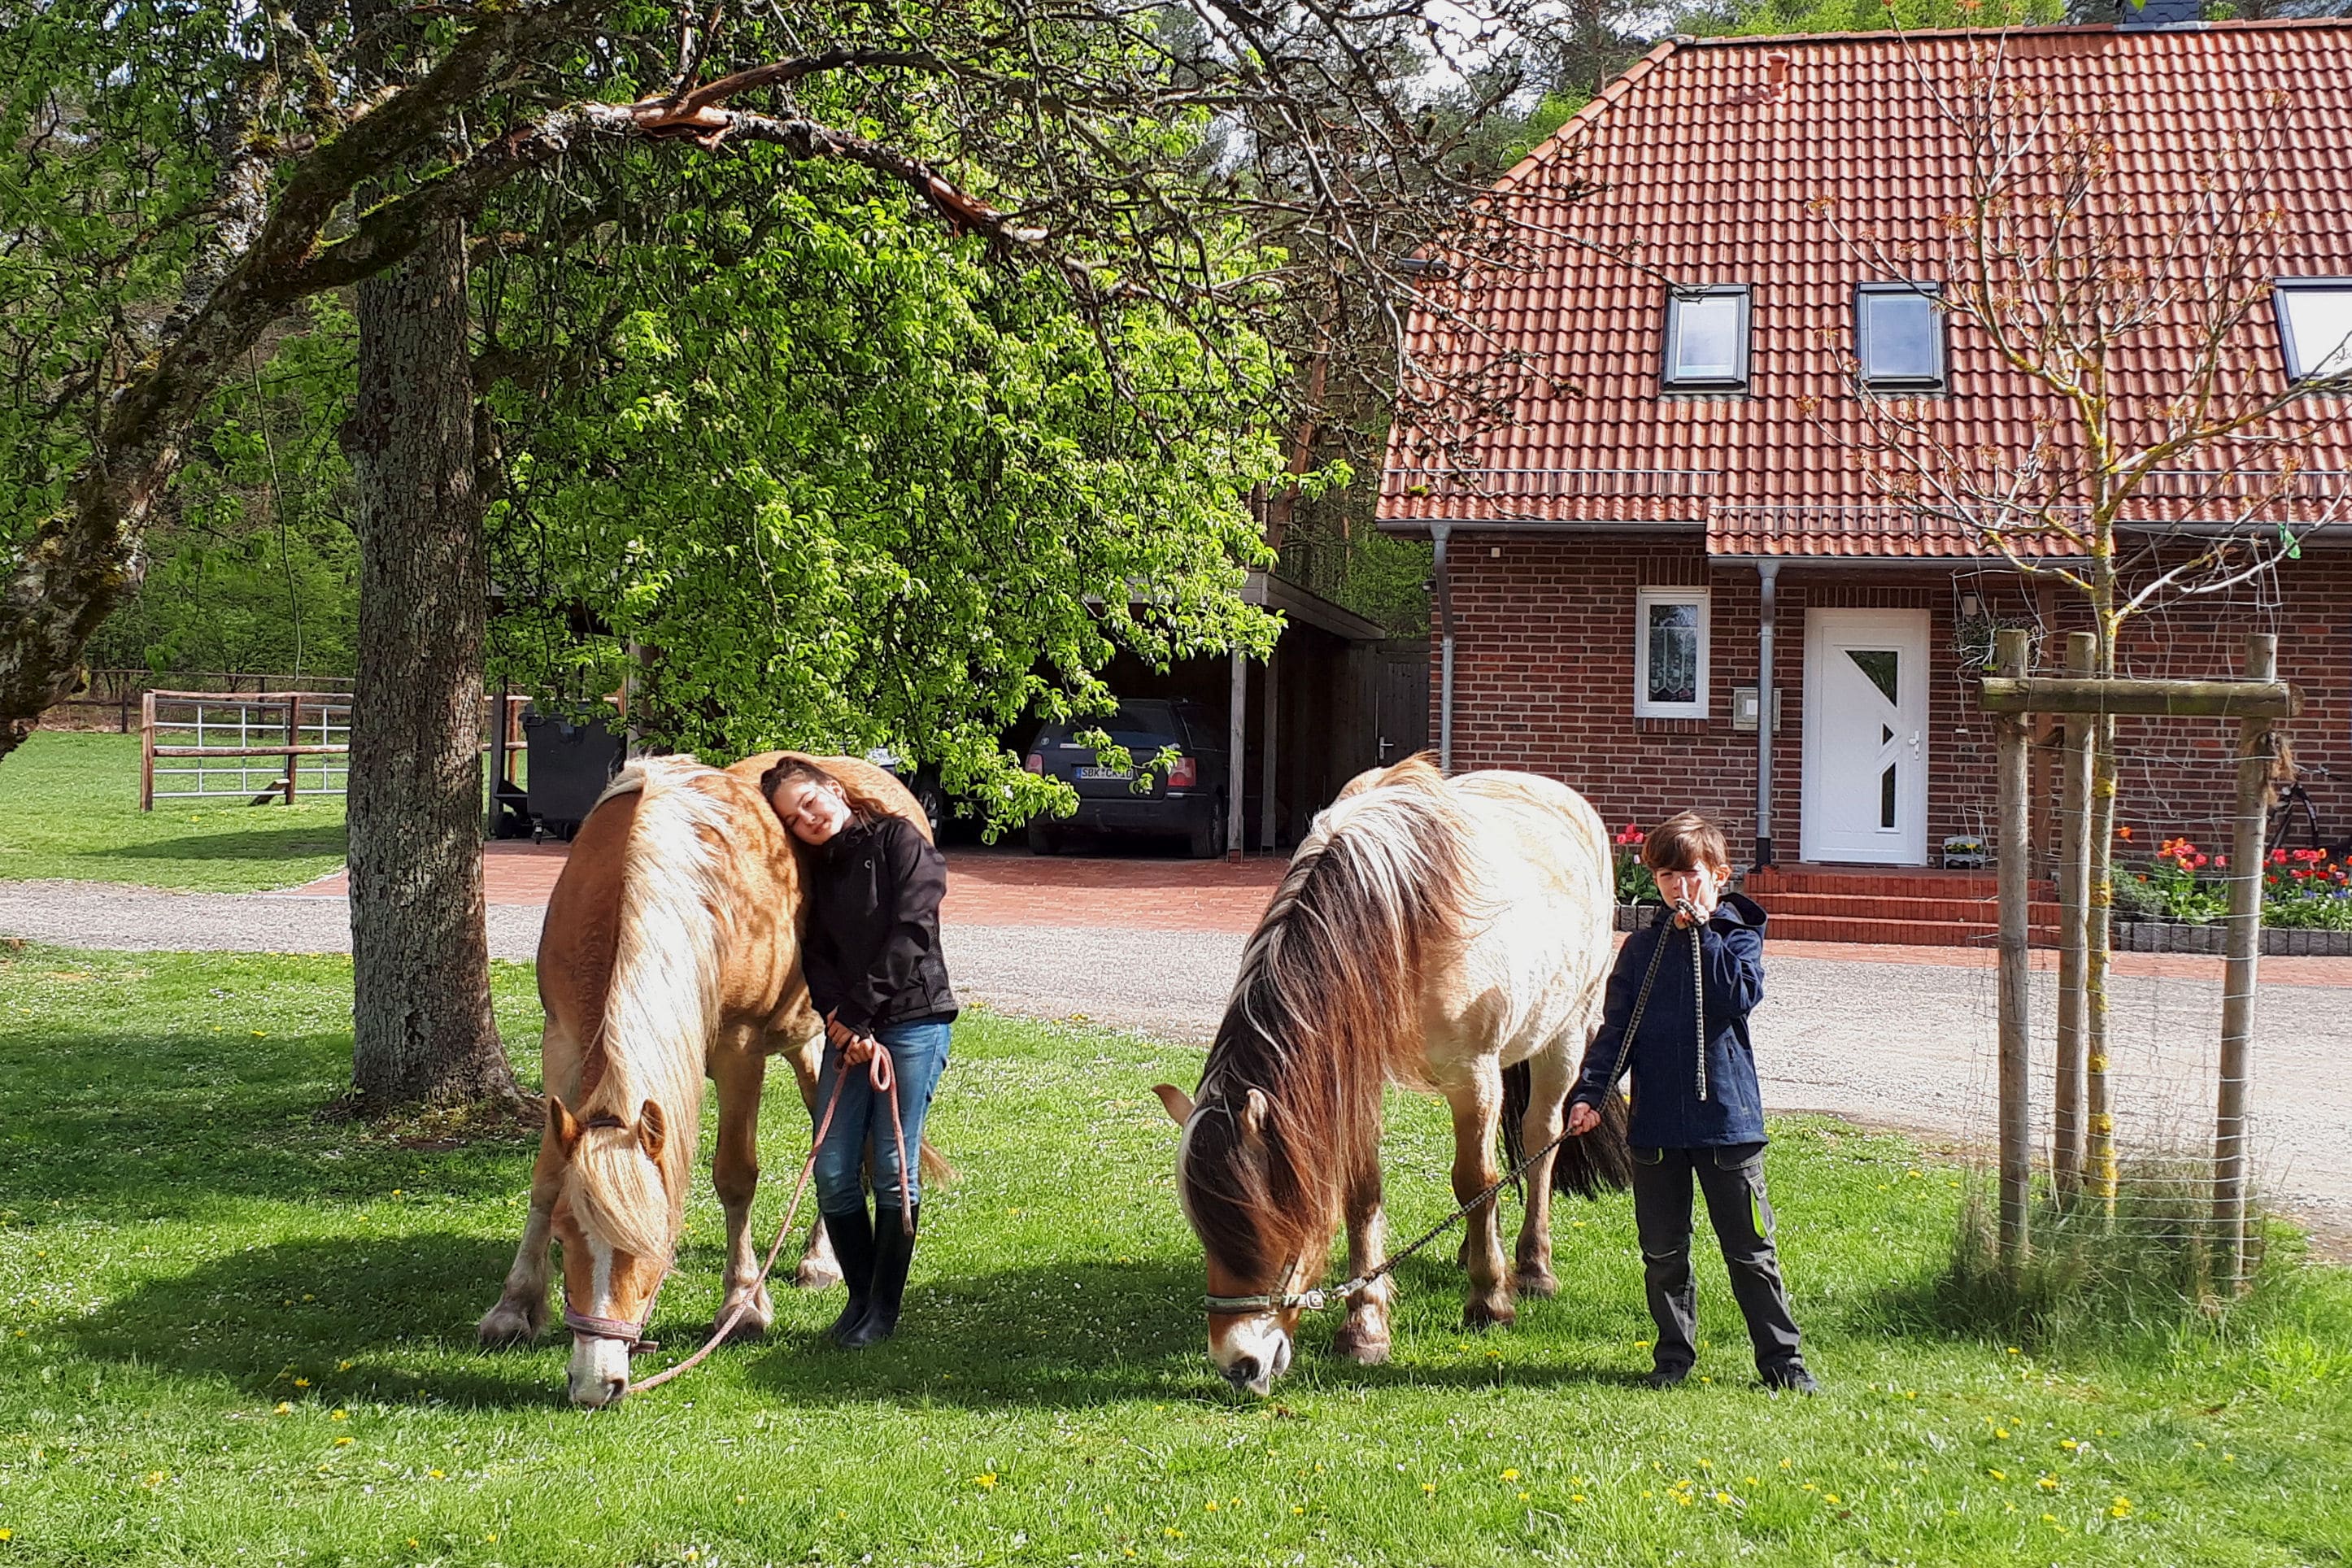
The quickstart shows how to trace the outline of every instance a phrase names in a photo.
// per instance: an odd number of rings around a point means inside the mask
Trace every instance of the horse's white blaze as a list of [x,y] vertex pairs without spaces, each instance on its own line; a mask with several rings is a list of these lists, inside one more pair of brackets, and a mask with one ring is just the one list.
[[[629,1344],[617,1339],[576,1335],[567,1368],[568,1394],[573,1404],[598,1408],[612,1402],[629,1379]],[[591,1316],[612,1316],[612,1277],[614,1258],[611,1248],[593,1239],[590,1241],[593,1305],[586,1310]]]
[[1251,1315],[1233,1324],[1212,1343],[1212,1356],[1220,1372],[1230,1377],[1245,1358],[1254,1363],[1254,1374],[1244,1381],[1255,1393],[1265,1394],[1272,1380],[1288,1372],[1292,1357],[1292,1339],[1272,1312]]

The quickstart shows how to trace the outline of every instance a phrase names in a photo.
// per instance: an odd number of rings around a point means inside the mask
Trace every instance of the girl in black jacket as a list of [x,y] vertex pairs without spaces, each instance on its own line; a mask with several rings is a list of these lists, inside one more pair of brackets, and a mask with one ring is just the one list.
[[[898,1324],[919,1214],[919,1152],[926,1112],[947,1061],[951,1023],[958,1010],[940,951],[938,912],[946,884],[945,860],[909,821],[854,801],[839,780],[807,760],[787,757],[764,774],[761,790],[799,844],[808,918],[802,958],[809,992],[828,1032],[815,1104],[820,1116],[846,1071],[831,1126],[816,1153],[814,1177],[819,1204],[849,1291],[849,1303],[831,1331],[841,1345],[857,1349],[890,1335]],[[894,1067],[907,1163],[902,1166],[887,1097],[874,1092],[865,1068],[877,1042],[887,1048]],[[870,1144],[877,1209],[868,1216],[859,1168]]]

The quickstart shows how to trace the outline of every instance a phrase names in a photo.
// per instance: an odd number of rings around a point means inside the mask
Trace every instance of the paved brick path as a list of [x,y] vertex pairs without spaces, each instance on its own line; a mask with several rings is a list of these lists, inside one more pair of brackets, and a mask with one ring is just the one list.
[[[1272,858],[1236,863],[1034,858],[1015,850],[953,850],[944,943],[958,988],[969,1000],[1012,1013],[1139,1029],[1175,1041],[1206,1042],[1221,1017],[1244,943],[1285,867]],[[1777,941],[1769,944],[1769,996],[1758,1019],[1759,1058],[1769,1109],[1822,1110],[1915,1131],[1937,1141],[1980,1148],[1991,1136],[1994,982],[1990,951]],[[2273,1193],[2352,1251],[2352,1145],[2336,1084],[2352,1028],[2352,959],[2265,958],[2254,1092],[2261,1167]],[[90,883],[0,883],[0,935],[107,949],[348,952],[350,921],[340,876],[285,894],[190,894]],[[2128,1136],[2190,1147],[2210,1132],[2221,960],[2193,955],[2117,954],[2116,1060],[2129,1092],[2118,1108]],[[490,945],[497,957],[528,960],[535,951],[541,910],[564,859],[562,846],[494,845],[486,854]],[[2054,954],[2034,954],[2036,1013],[2048,1019]],[[2036,1040],[2037,1083],[2046,1072],[2047,1039]]]

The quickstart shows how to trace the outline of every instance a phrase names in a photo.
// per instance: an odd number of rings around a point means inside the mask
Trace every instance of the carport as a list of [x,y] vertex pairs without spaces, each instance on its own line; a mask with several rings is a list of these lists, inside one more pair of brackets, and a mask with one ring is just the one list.
[[1239,655],[1180,661],[1165,672],[1122,653],[1105,674],[1113,689],[1124,696],[1188,700],[1225,712],[1228,729],[1227,843],[1236,858],[1251,846],[1268,852],[1293,842],[1350,776],[1370,766],[1401,759],[1425,745],[1428,730],[1428,645],[1425,637],[1397,638],[1376,623],[1269,573],[1252,571],[1242,593],[1245,601],[1281,613],[1286,626],[1270,658],[1261,662]]

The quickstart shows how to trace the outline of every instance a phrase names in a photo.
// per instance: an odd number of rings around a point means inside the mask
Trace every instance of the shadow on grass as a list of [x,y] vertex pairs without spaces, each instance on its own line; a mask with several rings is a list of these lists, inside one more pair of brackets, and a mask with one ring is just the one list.
[[309,1239],[241,1250],[178,1276],[149,1281],[111,1300],[98,1312],[61,1322],[59,1337],[84,1356],[221,1381],[255,1398],[391,1399],[424,1395],[462,1404],[509,1406],[546,1405],[562,1398],[562,1363],[541,1355],[486,1356],[475,1350],[474,1323],[493,1300],[511,1253],[510,1242],[425,1232],[341,1241]]
[[[558,1329],[533,1349],[483,1354],[474,1344],[474,1322],[495,1299],[511,1248],[506,1239],[427,1233],[339,1240],[306,1239],[241,1250],[178,1276],[144,1282],[94,1313],[58,1323],[58,1337],[83,1357],[220,1382],[256,1400],[437,1400],[470,1406],[542,1407],[562,1404],[565,1337]],[[779,1326],[765,1341],[724,1349],[697,1377],[715,1384],[736,1383],[793,1407],[918,1402],[974,1409],[1040,1406],[1072,1409],[1150,1397],[1263,1409],[1263,1403],[1230,1393],[1207,1361],[1197,1267],[1156,1260],[1118,1265],[1054,1261],[963,1278],[917,1278],[898,1338],[861,1352],[842,1352],[823,1335],[842,1299],[837,1289],[812,1298],[779,1287]],[[1306,1327],[1289,1387],[1318,1394],[1360,1390],[1632,1384],[1622,1370],[1547,1365],[1352,1366],[1330,1354],[1334,1314]],[[640,1377],[698,1348],[716,1304],[719,1247],[691,1247],[652,1325],[664,1349],[636,1365]],[[689,1394],[691,1384],[645,1397],[653,1405]]]
[[[521,1139],[485,1142],[429,1156],[431,1175],[419,1183],[425,1154],[369,1135],[364,1126],[321,1122],[317,1114],[348,1087],[349,1036],[271,1035],[262,1039],[238,1026],[217,1033],[156,1032],[135,1037],[44,1031],[37,1052],[0,1053],[0,1121],[11,1135],[0,1147],[0,1190],[11,1205],[44,1205],[53,1219],[174,1218],[214,1208],[224,1197],[313,1203],[368,1201],[406,1184],[464,1198],[506,1197],[523,1188],[533,1144]],[[232,1025],[241,1022],[234,1000],[223,1000],[221,1016]]]
[[[1018,1405],[1081,1406],[1142,1398],[1185,1398],[1259,1409],[1253,1397],[1232,1394],[1209,1361],[1198,1263],[1151,1258],[1123,1265],[1045,1259],[1033,1266],[982,1274],[924,1279],[919,1263],[898,1338],[861,1352],[841,1352],[817,1331],[781,1329],[767,1343],[730,1352],[748,1357],[748,1381],[796,1405],[858,1404],[919,1395],[931,1402],[980,1409]],[[1289,1383],[1276,1384],[1322,1394],[1349,1390],[1631,1384],[1636,1379],[1618,1370],[1565,1365],[1354,1365],[1333,1355],[1330,1342],[1340,1318],[1335,1309],[1303,1322]],[[1433,1266],[1428,1280],[1407,1280],[1406,1290],[1440,1289],[1459,1302],[1461,1275]],[[827,1295],[821,1321],[829,1323],[841,1297]]]
[[225,833],[192,835],[77,853],[77,860],[95,864],[110,860],[265,860],[346,854],[348,838],[341,823],[318,822]]

